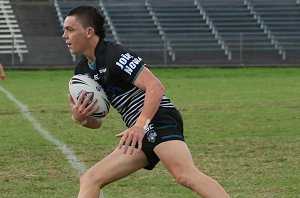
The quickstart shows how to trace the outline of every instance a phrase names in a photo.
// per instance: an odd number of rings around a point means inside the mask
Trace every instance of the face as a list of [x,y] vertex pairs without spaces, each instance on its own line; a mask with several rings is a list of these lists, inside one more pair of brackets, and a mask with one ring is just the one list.
[[67,16],[64,22],[64,32],[62,36],[62,37],[65,41],[69,49],[72,54],[79,54],[84,55],[84,54],[87,49],[87,43],[88,36],[87,29],[84,29],[82,25],[80,23],[75,16]]

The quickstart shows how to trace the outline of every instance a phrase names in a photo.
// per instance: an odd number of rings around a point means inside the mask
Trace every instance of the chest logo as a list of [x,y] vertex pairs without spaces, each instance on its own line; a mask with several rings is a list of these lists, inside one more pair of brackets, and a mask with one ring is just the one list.
[[140,58],[136,58],[131,55],[129,54],[131,53],[125,53],[127,54],[122,54],[120,59],[116,62],[116,65],[120,67],[123,71],[130,75],[131,75],[133,71],[141,61],[142,59]]

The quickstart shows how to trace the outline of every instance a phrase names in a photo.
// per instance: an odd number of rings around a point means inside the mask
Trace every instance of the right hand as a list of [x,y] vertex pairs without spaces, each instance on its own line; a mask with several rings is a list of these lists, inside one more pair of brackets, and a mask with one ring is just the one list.
[[93,108],[97,101],[97,99],[95,99],[87,106],[91,98],[93,93],[86,96],[86,91],[83,91],[81,95],[80,95],[76,104],[75,103],[71,95],[68,92],[68,99],[73,117],[73,118],[79,122],[81,122],[85,120],[90,116],[97,111],[98,111],[99,107]]

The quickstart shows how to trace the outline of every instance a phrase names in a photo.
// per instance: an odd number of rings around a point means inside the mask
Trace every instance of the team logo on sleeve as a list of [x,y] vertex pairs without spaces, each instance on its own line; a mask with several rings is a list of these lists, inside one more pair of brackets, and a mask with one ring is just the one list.
[[141,61],[142,59],[138,57],[138,58],[133,56],[129,53],[125,53],[127,54],[121,54],[121,58],[116,62],[116,65],[120,67],[123,71],[130,75],[131,75],[133,71],[138,65]]

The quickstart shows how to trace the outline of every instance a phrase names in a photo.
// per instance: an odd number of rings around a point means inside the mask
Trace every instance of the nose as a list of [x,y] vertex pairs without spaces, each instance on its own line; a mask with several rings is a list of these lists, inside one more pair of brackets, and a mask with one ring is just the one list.
[[65,41],[67,38],[66,30],[65,32],[64,30],[62,37]]

